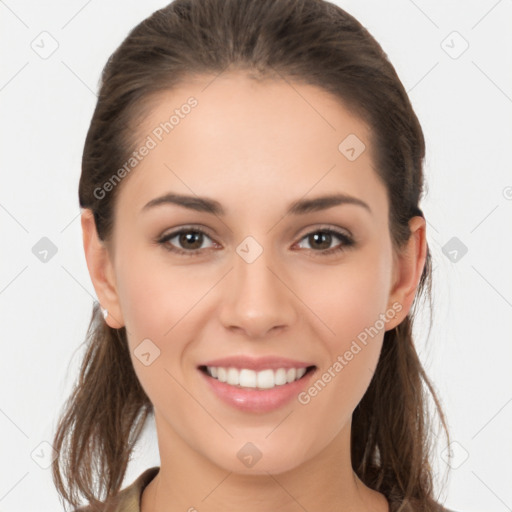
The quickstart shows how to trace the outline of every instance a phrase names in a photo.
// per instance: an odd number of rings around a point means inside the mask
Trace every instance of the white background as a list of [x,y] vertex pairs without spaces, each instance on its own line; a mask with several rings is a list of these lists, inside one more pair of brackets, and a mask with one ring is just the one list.
[[[512,174],[509,154],[512,141],[512,1],[346,0],[337,3],[362,22],[382,46],[399,74],[423,127],[427,143],[426,174],[429,189],[421,205],[428,221],[428,240],[434,259],[434,326],[427,340],[425,324],[415,326],[419,354],[445,408],[453,441],[454,462],[444,494],[445,505],[461,512],[502,512],[512,510],[512,341],[510,333],[512,314]],[[74,381],[95,295],[83,255],[77,194],[82,148],[95,103],[99,75],[107,59],[133,27],[154,11],[166,5],[166,1],[74,0],[45,2],[0,0],[1,64],[0,68],[1,146],[0,224],[2,232],[0,278],[1,351],[0,364],[0,511],[62,511],[49,471],[34,462],[49,456],[52,436],[56,417]],[[149,428],[127,472],[126,485],[149,466],[160,464],[154,434]],[[46,235],[59,250],[46,264],[32,254],[32,247]],[[58,42],[58,49],[45,60],[32,49],[45,30]],[[469,251],[454,262],[443,253],[443,247],[455,236]],[[439,479],[448,468],[442,459],[447,447],[440,444],[435,460]],[[458,58],[451,58],[464,44],[455,31],[470,45]]]

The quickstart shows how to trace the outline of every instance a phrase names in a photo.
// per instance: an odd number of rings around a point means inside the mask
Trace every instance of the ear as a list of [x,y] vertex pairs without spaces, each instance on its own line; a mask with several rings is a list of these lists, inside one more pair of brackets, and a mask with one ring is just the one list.
[[[420,279],[425,265],[427,253],[426,226],[426,222],[424,218],[420,216],[415,216],[408,221],[411,232],[410,237],[406,245],[400,253],[394,255],[393,281],[389,299],[388,307],[398,311],[395,317],[386,324],[386,330],[390,330],[402,322],[409,312],[412,306]],[[396,308],[397,303],[401,305],[400,309]],[[391,308],[394,303],[395,307]]]
[[83,242],[84,250],[90,277],[96,292],[97,296],[102,307],[108,309],[108,314],[105,320],[108,325],[113,328],[120,328],[124,326],[124,322],[119,304],[115,281],[115,275],[113,266],[111,260],[111,256],[105,243],[100,240],[97,233],[96,226],[92,210],[88,209],[84,209],[81,216],[81,221],[83,236]]

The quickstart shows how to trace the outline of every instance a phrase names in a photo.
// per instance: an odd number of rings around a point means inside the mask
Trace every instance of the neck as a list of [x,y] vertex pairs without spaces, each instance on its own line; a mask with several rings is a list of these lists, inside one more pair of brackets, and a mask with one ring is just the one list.
[[230,511],[260,512],[264,510],[279,510],[283,512],[315,511],[330,512],[389,512],[389,505],[384,495],[367,487],[353,472],[350,457],[350,423],[318,454],[291,470],[275,474],[268,472],[261,474],[241,474],[226,470],[216,465],[193,449],[167,425],[157,421],[158,438],[161,463],[159,473],[144,490],[141,502],[141,512],[165,512]]

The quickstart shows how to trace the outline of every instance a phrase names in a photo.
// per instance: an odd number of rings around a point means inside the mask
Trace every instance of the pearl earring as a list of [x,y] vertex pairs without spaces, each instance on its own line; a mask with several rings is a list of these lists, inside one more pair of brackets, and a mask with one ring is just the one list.
[[104,319],[106,319],[108,315],[108,311],[107,309],[100,306],[103,314]]

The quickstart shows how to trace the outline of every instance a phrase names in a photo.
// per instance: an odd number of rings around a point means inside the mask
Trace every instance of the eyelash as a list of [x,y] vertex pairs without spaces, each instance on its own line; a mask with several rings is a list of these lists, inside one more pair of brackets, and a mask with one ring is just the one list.
[[[354,246],[355,244],[355,240],[346,234],[330,228],[321,228],[305,234],[299,241],[299,242],[315,234],[321,233],[333,235],[341,240],[341,245],[333,248],[321,250],[307,249],[314,253],[318,253],[314,256],[321,256],[325,257],[340,253]],[[202,254],[202,249],[185,250],[172,246],[167,243],[172,239],[182,234],[188,234],[192,233],[197,234],[201,234],[211,239],[211,238],[206,232],[199,228],[183,228],[163,236],[156,240],[158,244],[162,245],[165,250],[181,255],[190,256],[198,256]]]

